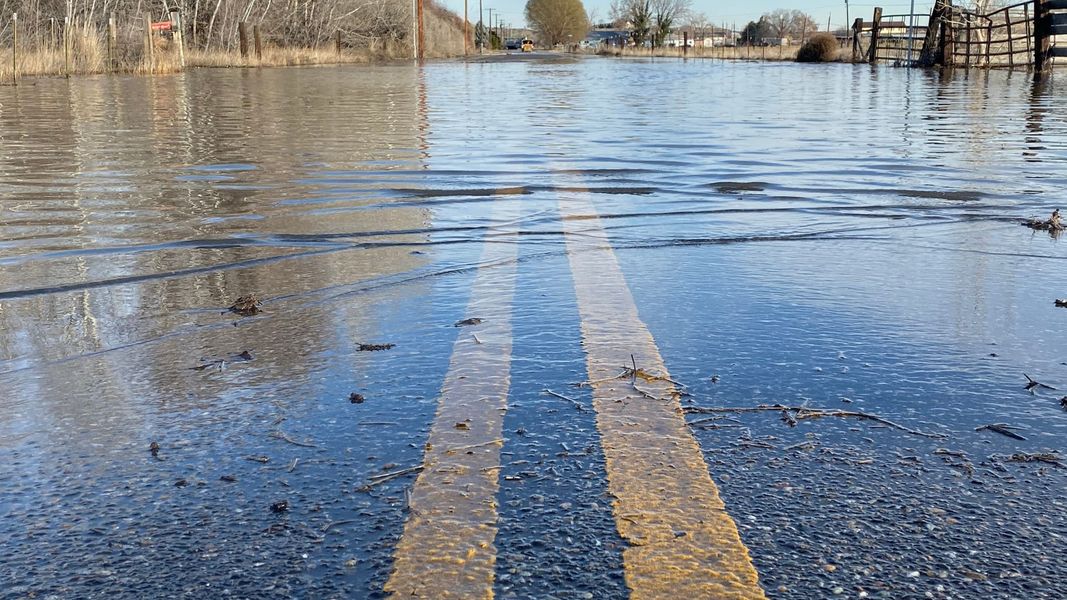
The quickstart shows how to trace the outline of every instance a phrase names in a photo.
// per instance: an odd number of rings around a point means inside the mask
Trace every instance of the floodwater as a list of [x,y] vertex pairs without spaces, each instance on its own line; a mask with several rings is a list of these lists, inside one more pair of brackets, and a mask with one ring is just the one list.
[[[728,413],[691,429],[769,598],[1062,598],[1067,596],[1067,470],[1055,454],[1067,451],[1067,310],[1053,303],[1067,296],[1066,241],[1019,224],[1067,205],[1067,86],[1055,80],[1036,86],[1025,73],[930,73],[864,66],[540,58],[523,61],[294,69],[201,70],[171,77],[95,77],[33,81],[0,94],[0,597],[382,597],[417,483],[413,473],[364,488],[375,476],[420,464],[454,352],[483,326],[454,327],[469,316],[510,315],[510,358],[499,458],[493,591],[501,598],[627,598],[626,541],[617,531],[591,390],[571,385],[588,379],[581,315],[566,241],[602,229],[671,378],[687,386],[683,407],[748,407],[777,404],[870,412],[933,438],[846,416],[805,419],[792,428],[776,412]],[[478,303],[471,293],[514,286],[509,310]],[[262,312],[244,317],[226,311],[238,296],[255,293]],[[1007,423],[1021,439],[976,427]],[[1024,373],[1051,387],[1026,390]],[[396,344],[389,350],[360,351],[360,344]]]

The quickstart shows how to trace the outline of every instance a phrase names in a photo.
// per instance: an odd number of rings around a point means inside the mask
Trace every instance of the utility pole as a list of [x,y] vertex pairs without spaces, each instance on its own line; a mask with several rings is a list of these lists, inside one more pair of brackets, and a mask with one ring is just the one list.
[[469,53],[469,31],[468,24],[469,26],[468,11],[468,0],[464,0],[464,54],[466,57]]
[[417,0],[417,15],[418,37],[418,58],[421,62],[425,55],[424,15],[424,0]]
[[915,17],[914,0],[911,0],[910,5],[910,9],[908,33],[908,40],[907,59],[908,67],[911,67],[912,63],[912,57],[914,38],[914,23]]
[[845,0],[846,17],[845,26],[847,30],[846,34],[847,38],[848,46],[851,46],[851,39],[852,35],[851,22],[849,16],[849,0]]
[[493,45],[492,42],[493,16],[494,8],[489,7],[485,9],[489,13],[488,18],[488,30],[486,30],[486,35],[488,35],[488,39],[491,50]]
[[418,9],[417,4],[418,0],[412,0],[412,38],[413,60],[419,60],[420,50],[418,42]]
[[484,27],[483,23],[484,13],[482,6],[482,0],[479,0],[479,21],[476,30],[476,34],[478,38],[477,43],[479,54],[482,54],[484,43]]

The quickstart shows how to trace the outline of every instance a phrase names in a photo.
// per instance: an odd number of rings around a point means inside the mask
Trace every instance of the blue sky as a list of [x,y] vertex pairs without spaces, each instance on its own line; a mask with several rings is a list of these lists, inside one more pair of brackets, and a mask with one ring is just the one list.
[[[707,15],[711,22],[737,23],[738,29],[750,20],[755,20],[762,14],[778,8],[794,8],[806,11],[818,22],[824,24],[829,16],[835,28],[845,24],[845,1],[814,0],[693,0],[694,9]],[[908,12],[910,0],[887,0],[880,2],[865,0],[849,0],[849,15],[853,20],[858,16],[870,17],[875,5],[882,6],[886,14],[900,14]],[[499,9],[505,22],[520,25],[524,23],[525,0],[481,0],[485,9],[492,7],[495,15]],[[611,0],[584,0],[587,9],[597,9],[599,18],[607,20]],[[463,0],[438,0],[462,16],[463,10]],[[916,12],[929,12],[933,2],[925,0],[915,0]],[[468,0],[470,18],[473,23],[477,21],[478,0]]]

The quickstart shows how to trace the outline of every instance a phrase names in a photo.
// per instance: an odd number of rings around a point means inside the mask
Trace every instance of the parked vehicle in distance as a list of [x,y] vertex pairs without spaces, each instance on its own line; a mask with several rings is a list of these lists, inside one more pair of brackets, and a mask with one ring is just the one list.
[[522,41],[518,39],[508,39],[505,44],[506,50],[520,50],[522,46]]

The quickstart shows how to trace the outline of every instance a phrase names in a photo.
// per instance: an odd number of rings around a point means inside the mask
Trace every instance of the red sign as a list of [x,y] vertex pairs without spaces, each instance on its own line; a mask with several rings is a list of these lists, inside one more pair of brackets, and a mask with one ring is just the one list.
[[166,31],[171,29],[172,25],[170,21],[166,21],[164,22],[155,22],[151,23],[151,29],[155,31]]

